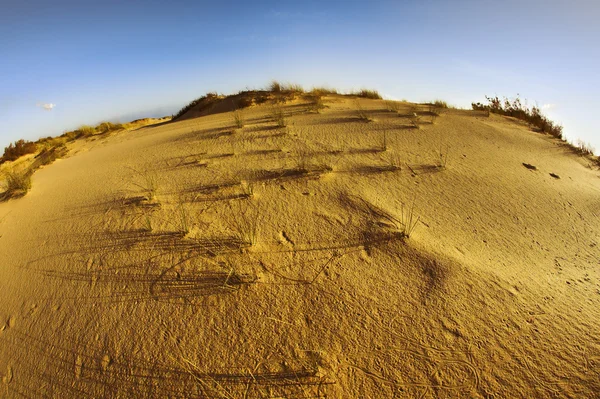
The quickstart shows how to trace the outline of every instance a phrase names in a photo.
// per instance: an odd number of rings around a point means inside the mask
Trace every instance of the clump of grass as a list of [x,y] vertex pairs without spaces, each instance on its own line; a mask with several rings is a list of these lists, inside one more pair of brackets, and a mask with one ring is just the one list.
[[445,144],[440,144],[436,152],[436,154],[438,158],[438,162],[437,164],[438,168],[442,169],[446,169],[448,160],[450,146],[448,144],[444,145]]
[[248,181],[244,180],[240,182],[240,186],[242,191],[243,196],[247,198],[252,198],[254,195],[254,184],[250,181]]
[[141,181],[138,183],[134,182],[133,184],[144,191],[145,194],[148,201],[153,201],[156,199],[156,195],[159,187],[157,177],[153,173],[147,172],[142,172],[132,169],[139,177]]
[[123,124],[119,123],[106,122],[102,122],[94,128],[95,132],[100,134],[104,134],[124,129],[124,128]]
[[358,99],[356,99],[354,104],[356,113],[358,119],[365,122],[371,122],[373,118],[370,118]]
[[24,155],[36,152],[37,146],[35,143],[21,139],[12,143],[5,147],[3,156],[0,159],[0,164],[7,161],[13,161]]
[[96,133],[96,129],[94,127],[87,125],[83,125],[81,126],[75,130],[76,136],[77,138],[82,137],[88,137],[93,135]]
[[448,107],[447,101],[439,100],[440,99],[436,100],[432,103],[436,108],[441,109],[447,109]]
[[402,230],[401,232],[404,237],[409,238],[412,234],[420,221],[420,217],[415,214],[415,205],[416,199],[413,199],[411,205],[407,207],[402,202],[401,209],[401,218]]
[[230,203],[231,216],[230,219],[230,225],[234,233],[245,248],[256,246],[258,240],[260,220],[260,214],[258,205],[250,201]]
[[360,89],[362,90],[355,92],[353,92],[349,95],[351,95],[364,98],[373,99],[383,99],[377,90],[364,89]]
[[339,94],[338,90],[334,88],[322,87],[313,87],[309,93],[308,91],[308,94],[322,97],[322,96],[329,95],[335,95]]
[[11,171],[6,174],[5,188],[5,192],[1,195],[3,200],[24,196],[31,188],[32,184],[31,177],[31,173],[28,171],[21,172]]
[[233,115],[234,125],[238,128],[243,128],[245,124],[245,119],[243,114],[241,110],[237,109],[234,112],[233,110]]
[[408,116],[410,123],[414,128],[419,129],[420,127],[419,122],[420,124],[421,118],[419,114],[418,115],[417,109],[416,107],[412,107],[410,108]]
[[382,136],[380,149],[382,152],[386,152],[388,149],[388,144],[387,131],[385,130],[383,130]]
[[318,94],[314,94],[310,93],[305,96],[305,97],[309,102],[308,106],[308,110],[312,112],[320,113],[321,110],[325,108],[325,106],[322,99],[322,95]]
[[388,111],[397,113],[398,112],[400,108],[400,104],[397,101],[387,100],[385,102],[386,107]]
[[575,147],[580,154],[585,155],[593,155],[595,150],[593,146],[590,144],[580,139],[576,141]]
[[282,107],[278,105],[277,106],[273,106],[270,111],[272,119],[276,124],[279,127],[285,127],[287,124],[285,113]]

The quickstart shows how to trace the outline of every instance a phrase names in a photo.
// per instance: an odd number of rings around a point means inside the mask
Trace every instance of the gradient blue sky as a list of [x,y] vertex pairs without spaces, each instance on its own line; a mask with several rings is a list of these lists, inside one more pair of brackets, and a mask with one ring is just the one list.
[[[555,0],[357,1],[232,1],[40,1],[0,0],[0,148],[19,138],[35,139],[105,120],[127,121],[139,117],[172,114],[191,100],[211,90],[228,94],[246,88],[262,88],[272,79],[299,83],[308,88],[314,85],[328,85],[343,90],[370,87],[391,98],[424,101],[440,98],[458,106],[469,107],[472,101],[484,101],[484,95],[514,96],[518,93],[531,104],[538,103],[549,117],[563,124],[570,139],[582,138],[600,151],[600,135],[597,130],[600,87],[600,0],[559,1]],[[42,104],[56,104],[50,111]]]

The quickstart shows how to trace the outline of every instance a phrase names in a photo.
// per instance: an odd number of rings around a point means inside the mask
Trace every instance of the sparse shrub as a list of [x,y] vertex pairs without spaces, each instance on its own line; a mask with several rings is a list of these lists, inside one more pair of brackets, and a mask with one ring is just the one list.
[[586,142],[580,139],[578,139],[575,145],[575,146],[579,153],[583,155],[593,155],[594,153],[594,148],[590,143],[586,143]]
[[320,113],[321,110],[325,108],[325,106],[322,100],[322,96],[317,94],[309,94],[304,97],[309,101],[308,110],[313,112]]
[[253,247],[257,244],[259,231],[260,219],[261,216],[259,210],[258,205],[250,201],[240,201],[230,204],[231,215],[230,216],[230,226],[236,236],[240,241],[244,248]]
[[366,122],[371,122],[372,120],[362,106],[359,100],[360,99],[356,99],[354,104],[355,106],[356,114],[359,120]]
[[373,99],[382,99],[381,95],[376,90],[362,89],[360,91],[356,92],[352,92],[351,95],[364,98]]
[[433,104],[436,108],[443,109],[447,109],[448,107],[448,106],[447,102],[438,99],[433,102]]
[[437,166],[441,169],[446,169],[448,160],[449,150],[450,148],[448,144],[444,145],[440,144],[438,150],[437,148],[436,154],[438,158]]
[[279,127],[285,127],[287,123],[284,111],[282,106],[276,105],[278,106],[273,106],[270,111],[272,119],[276,124]]
[[0,198],[3,200],[18,197],[25,195],[31,188],[32,184],[31,179],[31,173],[28,171],[20,172],[12,171],[7,173],[6,177],[5,186],[5,191]]
[[234,125],[238,128],[243,128],[245,124],[245,121],[244,116],[241,110],[238,109],[234,111],[233,112]]
[[338,90],[333,88],[321,87],[313,87],[309,93],[307,94],[309,94],[322,97],[322,96],[329,95],[335,95],[339,94]]
[[420,217],[415,214],[415,204],[416,200],[414,198],[411,205],[407,207],[403,204],[401,206],[401,214],[402,232],[401,232],[404,237],[409,238],[412,234],[420,221]]
[[391,112],[398,112],[400,108],[400,104],[397,101],[387,100],[386,99],[385,103],[387,110]]
[[420,127],[419,122],[420,124],[421,119],[420,115],[418,113],[417,107],[414,106],[410,108],[408,116],[409,120],[413,128],[419,129]]
[[83,125],[74,131],[76,138],[83,137],[87,137],[91,136],[96,133],[96,129],[94,127],[87,125]]
[[4,153],[0,161],[0,163],[9,161],[13,161],[24,155],[33,153],[37,151],[37,146],[35,143],[21,139],[10,144],[4,149]]
[[278,93],[282,91],[282,86],[278,81],[274,80],[273,79],[269,85],[268,90],[274,93]]

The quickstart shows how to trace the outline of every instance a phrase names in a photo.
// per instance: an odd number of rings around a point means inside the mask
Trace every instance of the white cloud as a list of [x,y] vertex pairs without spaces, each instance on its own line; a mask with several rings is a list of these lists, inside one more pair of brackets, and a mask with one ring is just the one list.
[[550,110],[556,108],[556,104],[544,104],[543,106],[542,104],[542,109],[545,110]]
[[37,106],[41,107],[46,110],[49,111],[51,111],[56,105],[57,104],[49,103],[38,103]]

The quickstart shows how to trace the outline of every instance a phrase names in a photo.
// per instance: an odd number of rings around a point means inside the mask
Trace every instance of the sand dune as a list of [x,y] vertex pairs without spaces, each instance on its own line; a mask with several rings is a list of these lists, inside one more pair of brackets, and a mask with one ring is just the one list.
[[[316,114],[301,97],[279,106],[257,104],[243,110],[244,127],[237,128],[229,104],[156,126],[69,145],[70,155],[34,173],[32,190],[24,197],[0,204],[0,397],[27,397],[374,398],[600,398],[600,174],[556,139],[532,132],[515,119],[473,111],[446,109],[434,121],[428,107],[400,102],[398,112],[390,112],[382,100],[360,99],[358,105],[371,121],[361,118],[354,98],[333,95],[325,98],[326,108]],[[278,111],[284,114],[283,127],[273,120]],[[416,129],[411,113],[419,115]]]

